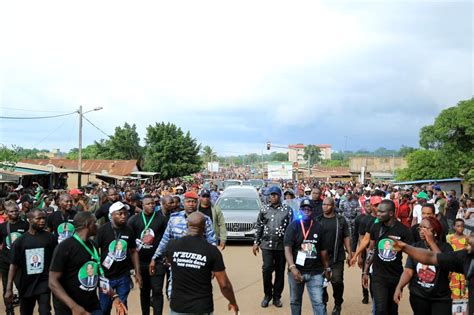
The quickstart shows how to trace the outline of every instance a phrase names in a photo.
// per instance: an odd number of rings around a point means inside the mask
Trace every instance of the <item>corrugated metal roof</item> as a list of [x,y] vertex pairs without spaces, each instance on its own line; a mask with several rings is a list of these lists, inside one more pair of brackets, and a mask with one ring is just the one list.
[[42,165],[33,163],[17,162],[15,165],[16,168],[26,169],[37,170],[46,172],[51,173],[49,172],[58,173],[71,173],[78,172],[78,170],[74,169],[72,169],[60,168],[53,165]]
[[464,179],[460,178],[451,178],[447,179],[436,179],[418,180],[412,181],[396,182],[392,184],[401,185],[409,185],[416,184],[430,183],[438,182],[436,183],[451,182],[460,182]]
[[[99,173],[105,175],[113,175],[126,176],[130,175],[133,171],[138,171],[137,160],[82,160],[82,170],[86,172],[95,173]],[[40,165],[45,165],[51,164],[58,168],[65,168],[70,169],[77,170],[77,160],[73,160],[61,158],[59,159],[25,159],[20,162],[35,164]]]

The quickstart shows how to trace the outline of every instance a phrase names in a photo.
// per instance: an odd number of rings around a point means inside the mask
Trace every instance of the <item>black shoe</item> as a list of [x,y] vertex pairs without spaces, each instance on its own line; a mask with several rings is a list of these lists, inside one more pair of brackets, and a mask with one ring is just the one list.
[[270,297],[264,297],[264,298],[261,303],[261,307],[264,308],[268,307],[269,304],[272,298]]
[[332,310],[332,315],[340,315],[341,313],[341,306],[339,305],[335,305],[333,311]]
[[283,305],[280,299],[274,298],[273,301],[273,305],[274,305],[279,308],[281,308]]
[[369,303],[369,299],[368,296],[364,296],[362,302],[362,304],[368,304]]

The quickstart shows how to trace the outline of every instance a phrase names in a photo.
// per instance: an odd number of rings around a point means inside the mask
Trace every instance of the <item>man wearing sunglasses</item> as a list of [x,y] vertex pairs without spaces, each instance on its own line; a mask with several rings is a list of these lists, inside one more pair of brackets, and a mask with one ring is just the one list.
[[212,222],[215,235],[217,241],[221,250],[224,250],[226,241],[227,233],[224,216],[219,206],[211,204],[211,192],[207,189],[202,189],[199,202],[198,211],[204,214],[210,218]]

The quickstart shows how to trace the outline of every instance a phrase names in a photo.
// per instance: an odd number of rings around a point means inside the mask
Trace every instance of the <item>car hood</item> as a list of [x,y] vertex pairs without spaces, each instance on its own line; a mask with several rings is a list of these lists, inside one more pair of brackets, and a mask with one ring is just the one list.
[[250,223],[254,223],[256,222],[259,211],[257,210],[224,210],[226,211],[222,211],[224,215],[226,223],[227,222],[233,222]]

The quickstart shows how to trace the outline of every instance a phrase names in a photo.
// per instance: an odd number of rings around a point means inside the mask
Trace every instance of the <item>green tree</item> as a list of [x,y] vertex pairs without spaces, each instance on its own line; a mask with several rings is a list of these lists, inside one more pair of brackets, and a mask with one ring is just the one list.
[[322,161],[321,153],[321,149],[318,147],[314,145],[309,145],[304,147],[304,159],[308,161],[309,161],[309,163],[310,167]]
[[0,144],[0,169],[10,170],[14,168],[15,164],[19,161],[20,158],[18,154],[15,149],[11,149],[6,146],[2,144]]
[[274,161],[283,162],[288,161],[288,155],[287,153],[277,152],[272,152],[270,155],[270,161]]
[[415,148],[403,145],[402,146],[398,152],[398,156],[405,157],[409,154],[417,150]]
[[201,170],[202,166],[202,162],[199,153],[201,148],[200,144],[197,144],[196,139],[192,138],[188,130],[185,135],[182,130],[175,125],[170,123],[158,123],[147,127],[147,132],[145,140],[146,146],[145,150],[144,163],[145,169],[149,171],[155,171],[160,173],[161,178],[166,179],[188,175],[195,173]]
[[474,163],[474,126],[471,121],[474,121],[474,98],[460,102],[454,107],[448,108],[442,111],[436,118],[433,125],[423,127],[420,131],[420,145],[424,150],[414,151],[406,156],[408,167],[398,173],[397,179],[425,179],[429,178],[436,179],[461,176],[466,176],[466,180],[472,180],[471,174],[473,173]]
[[203,147],[202,152],[202,158],[204,163],[212,162],[217,160],[217,155],[210,146],[207,145]]

